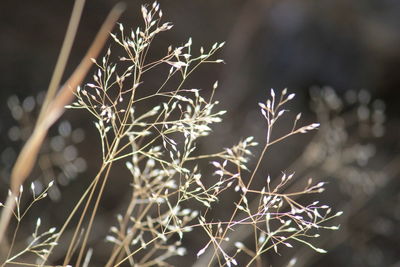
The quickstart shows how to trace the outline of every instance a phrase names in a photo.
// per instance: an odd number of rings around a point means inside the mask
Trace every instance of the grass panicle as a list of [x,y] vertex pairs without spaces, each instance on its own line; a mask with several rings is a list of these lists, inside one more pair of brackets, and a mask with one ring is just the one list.
[[[219,82],[211,83],[208,90],[186,87],[192,75],[201,65],[224,63],[217,56],[224,43],[217,43],[196,50],[191,37],[182,45],[168,47],[164,56],[151,60],[152,44],[160,34],[172,29],[172,23],[163,21],[163,14],[158,3],[141,7],[143,26],[128,30],[120,23],[115,33],[110,33],[113,43],[102,58],[94,59],[105,39],[104,34],[100,34],[102,41],[95,49],[90,49],[83,62],[54,99],[46,103],[46,114],[42,116],[21,154],[24,159],[30,158],[32,167],[48,128],[58,119],[64,108],[85,110],[93,116],[101,146],[101,166],[71,211],[66,214],[65,224],[42,232],[39,218],[27,246],[21,250],[14,249],[18,229],[18,225],[4,265],[22,260],[29,251],[38,257],[33,263],[42,266],[51,263],[53,254],[62,242],[63,266],[88,266],[95,255],[90,238],[96,225],[96,217],[116,163],[123,162],[129,177],[118,181],[131,186],[130,195],[122,212],[115,215],[103,241],[111,244],[106,261],[104,266],[169,266],[171,258],[187,255],[186,239],[194,234],[203,236],[206,241],[195,254],[197,264],[227,266],[250,266],[255,262],[262,267],[262,254],[270,252],[280,253],[283,248],[304,245],[319,253],[326,253],[324,249],[313,245],[312,239],[318,237],[321,230],[338,230],[330,222],[342,212],[333,212],[331,206],[319,202],[317,195],[325,191],[325,182],[310,180],[302,187],[290,190],[297,174],[284,171],[277,177],[263,172],[266,154],[270,152],[270,147],[296,135],[320,129],[319,123],[303,124],[299,113],[294,119],[289,130],[278,138],[274,133],[280,121],[288,118],[288,107],[295,96],[285,89],[280,92],[270,89],[266,101],[259,103],[260,113],[265,122],[265,136],[258,143],[251,135],[228,148],[216,149],[212,154],[202,154],[198,147],[199,142],[211,138],[213,125],[222,122],[225,111],[218,108],[219,102],[213,98]],[[51,184],[40,192],[31,186],[33,200],[26,211],[20,211],[23,184],[30,171],[27,167],[21,175],[20,158],[13,173],[10,198],[17,211],[11,212],[19,224],[29,208],[46,196]],[[218,208],[228,192],[235,202],[227,217],[217,217],[213,211]],[[91,62],[96,66],[91,81],[79,86]],[[236,231],[243,231],[253,237],[251,241],[229,237]],[[261,187],[255,186],[255,180],[263,182]],[[106,25],[113,25],[116,15]],[[159,77],[151,81],[147,80],[152,75]],[[261,146],[260,153],[255,152],[257,146]],[[213,175],[208,174],[207,169],[212,169]],[[308,196],[306,201],[301,196]]]

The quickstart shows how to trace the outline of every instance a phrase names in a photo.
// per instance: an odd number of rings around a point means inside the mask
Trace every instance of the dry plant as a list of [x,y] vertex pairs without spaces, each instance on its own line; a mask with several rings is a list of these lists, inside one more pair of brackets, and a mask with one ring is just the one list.
[[[294,135],[313,131],[319,127],[318,123],[299,126],[300,114],[295,117],[291,129],[281,137],[274,137],[273,132],[277,124],[288,112],[286,105],[296,96],[284,90],[279,94],[271,90],[268,99],[259,105],[266,124],[266,134],[262,142],[262,151],[254,164],[250,164],[252,148],[258,145],[250,136],[233,146],[211,154],[200,154],[196,146],[200,138],[210,135],[212,124],[220,122],[225,111],[217,110],[218,101],[213,98],[218,82],[213,83],[211,97],[203,97],[200,90],[186,87],[187,82],[194,71],[202,64],[224,62],[213,57],[225,43],[215,43],[209,50],[202,47],[194,54],[191,37],[183,46],[168,47],[165,57],[150,61],[151,45],[157,35],[172,28],[172,24],[160,22],[163,16],[158,3],[154,2],[151,6],[141,6],[145,26],[127,32],[121,23],[118,32],[111,35],[118,48],[109,48],[101,60],[91,59],[97,67],[92,80],[75,91],[76,101],[67,107],[71,109],[83,109],[93,114],[101,143],[102,163],[97,174],[69,214],[60,230],[53,228],[42,233],[38,230],[42,221],[38,219],[31,241],[25,249],[17,252],[13,250],[13,240],[4,264],[36,265],[45,266],[59,243],[68,244],[64,254],[63,266],[89,266],[93,251],[90,241],[91,232],[96,223],[96,215],[116,161],[123,161],[131,175],[125,182],[131,185],[132,191],[124,212],[118,214],[105,239],[113,244],[105,266],[170,266],[170,257],[186,255],[185,241],[188,231],[204,235],[208,240],[196,254],[199,259],[207,249],[213,251],[209,266],[215,260],[219,266],[250,266],[254,264],[264,266],[262,254],[271,251],[278,253],[285,247],[293,247],[295,243],[304,244],[317,252],[326,253],[324,249],[313,246],[310,239],[318,236],[321,229],[335,230],[339,228],[326,223],[333,218],[339,216],[341,212],[332,213],[330,206],[322,204],[317,200],[299,201],[298,196],[322,193],[324,189],[324,183],[310,181],[300,189],[288,192],[284,190],[295,177],[294,173],[282,172],[281,177],[272,177],[260,171],[270,147]],[[223,199],[225,191],[233,191],[237,197],[228,219],[210,216],[211,209],[226,209],[217,204]],[[244,227],[253,234],[253,243],[230,240],[227,236],[240,227]],[[23,190],[21,181],[17,191],[14,187],[10,193],[17,208],[14,215],[19,223],[27,210],[21,213],[19,204]],[[152,74],[165,77],[158,86],[146,82],[145,76]],[[203,162],[209,162],[215,170],[212,178],[201,167]],[[40,257],[35,261],[22,263],[23,255],[30,252]],[[114,50],[121,49],[125,55],[119,57],[119,63],[113,63]],[[46,190],[37,196],[34,187],[32,205],[45,196]],[[62,236],[67,228],[74,232],[68,241]],[[264,181],[264,186],[260,188],[254,186],[255,179]],[[227,245],[235,248],[235,252],[229,253],[223,248]],[[258,205],[250,205],[249,201],[255,201]],[[71,223],[72,218],[78,219],[76,223]]]
[[[355,223],[364,224],[360,218],[363,212],[369,208],[370,200],[381,192],[391,182],[396,181],[397,174],[398,158],[393,159],[378,168],[370,163],[377,159],[378,149],[374,143],[384,134],[385,111],[385,104],[379,99],[373,100],[367,91],[363,90],[358,91],[350,90],[342,97],[336,94],[332,88],[328,87],[319,88],[313,87],[310,92],[312,100],[311,105],[321,124],[320,128],[293,163],[287,169],[295,170],[300,179],[295,179],[287,183],[285,188],[282,188],[282,193],[296,191],[302,188],[304,181],[300,178],[315,177],[318,182],[322,177],[331,184],[337,185],[338,189],[334,194],[339,194],[335,198],[335,207],[346,211],[346,215],[341,217],[341,231],[334,235],[324,235],[315,242],[321,247],[332,249],[356,237],[354,233],[349,236],[350,229]],[[287,258],[275,257],[272,261],[278,266],[310,266],[321,257],[304,247],[286,253]],[[227,237],[232,240],[247,240],[252,236],[252,232],[247,230],[245,226],[240,226],[233,232],[229,233]],[[195,266],[204,266],[212,257],[210,250]],[[249,205],[253,209],[260,204],[254,199]],[[223,244],[223,249],[227,252],[232,252],[233,248]],[[377,221],[382,221],[387,219],[375,217]],[[364,242],[366,234],[362,232],[363,240]]]

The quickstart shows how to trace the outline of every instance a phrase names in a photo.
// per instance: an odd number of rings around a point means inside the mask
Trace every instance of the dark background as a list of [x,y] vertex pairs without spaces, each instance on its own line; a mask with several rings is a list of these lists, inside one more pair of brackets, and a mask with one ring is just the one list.
[[[211,46],[215,41],[227,41],[226,45],[218,57],[225,59],[226,65],[211,65],[201,68],[191,81],[194,86],[208,91],[216,79],[220,81],[217,98],[221,100],[221,106],[229,111],[224,126],[215,128],[215,136],[210,143],[219,147],[229,146],[242,137],[252,135],[262,139],[262,128],[256,125],[259,120],[257,103],[264,100],[271,87],[279,91],[286,87],[297,95],[291,107],[292,111],[305,113],[305,122],[315,121],[316,117],[310,106],[310,88],[314,86],[332,86],[339,96],[345,96],[350,89],[358,92],[362,89],[370,93],[372,99],[382,99],[385,104],[386,121],[384,137],[360,139],[354,129],[348,129],[350,135],[354,134],[354,139],[361,144],[372,143],[376,149],[376,155],[364,169],[383,170],[390,165],[390,172],[382,186],[371,194],[367,194],[355,202],[351,202],[351,195],[342,192],[340,184],[331,177],[320,177],[330,182],[325,200],[337,203],[339,211],[346,203],[362,203],[360,208],[353,210],[339,222],[343,227],[340,240],[329,240],[322,245],[330,251],[325,255],[317,255],[305,261],[304,266],[400,266],[399,240],[400,200],[398,176],[400,169],[398,162],[399,143],[400,51],[400,2],[396,0],[317,0],[302,1],[286,0],[275,1],[271,0],[217,0],[191,1],[178,0],[173,1],[160,1],[165,21],[171,21],[175,25],[172,31],[163,34],[155,46],[163,49],[170,44],[183,44],[191,36],[195,45]],[[15,93],[20,99],[46,89],[60,49],[72,7],[72,1],[48,1],[3,1],[0,5],[0,116],[1,151],[11,146],[17,151],[20,144],[8,140],[8,129],[15,123],[7,107],[7,98]],[[87,2],[66,72],[65,77],[69,75],[82,57],[108,12],[116,1],[97,0]],[[67,199],[90,178],[99,161],[91,147],[96,147],[96,133],[88,115],[68,110],[65,116],[76,127],[85,129],[86,137],[85,142],[78,146],[79,152],[86,160],[88,167],[86,174],[71,182],[70,186],[61,187],[61,206],[68,209]],[[283,144],[270,158],[269,172],[278,173],[300,156],[309,137],[301,137]],[[130,24],[134,29],[141,19],[139,1],[127,1],[128,7],[121,20],[128,29]],[[104,203],[104,214],[116,208],[124,185],[114,181]],[[2,154],[2,169],[11,167],[14,156]],[[284,254],[280,257],[268,257],[275,266],[285,266]],[[7,172],[3,172],[1,194],[5,196],[7,185]],[[201,244],[192,244],[194,252],[201,248]]]

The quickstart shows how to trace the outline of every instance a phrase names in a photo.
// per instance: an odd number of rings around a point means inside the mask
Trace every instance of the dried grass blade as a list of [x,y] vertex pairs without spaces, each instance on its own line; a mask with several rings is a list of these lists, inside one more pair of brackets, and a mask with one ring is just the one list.
[[61,50],[48,88],[37,122],[38,125],[42,120],[45,114],[45,110],[46,110],[49,104],[53,99],[60,84],[61,79],[65,69],[66,64],[68,60],[72,46],[74,42],[77,30],[82,14],[83,8],[85,4],[86,0],[75,0],[74,6],[71,15],[68,27],[65,36]]
[[[74,93],[77,87],[82,81],[91,67],[92,63],[91,58],[96,58],[100,52],[111,31],[126,6],[120,3],[115,6],[106,19],[91,46],[79,65],[71,76],[61,88],[59,93],[51,103],[44,113],[44,117],[36,126],[33,133],[25,145],[17,159],[11,174],[11,189],[12,193],[9,197],[14,198],[20,187],[24,182],[30,173],[36,161],[39,150],[46,135],[48,130],[55,121],[63,114],[65,105],[71,103],[74,98]],[[0,244],[3,237],[14,207],[10,205],[9,207],[4,207],[0,222]]]

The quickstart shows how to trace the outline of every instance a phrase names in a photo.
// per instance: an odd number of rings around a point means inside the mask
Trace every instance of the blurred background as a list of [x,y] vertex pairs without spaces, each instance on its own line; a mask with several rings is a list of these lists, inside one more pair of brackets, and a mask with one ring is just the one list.
[[[212,152],[215,147],[227,147],[252,134],[260,143],[265,133],[263,121],[256,103],[265,101],[271,87],[279,91],[285,88],[297,95],[290,107],[293,116],[302,111],[304,124],[316,121],[321,122],[321,129],[317,133],[292,138],[274,148],[267,157],[264,172],[274,175],[283,170],[295,170],[298,179],[306,179],[311,176],[319,180],[328,181],[327,191],[321,197],[337,210],[344,210],[345,214],[338,219],[341,229],[336,232],[326,232],[314,243],[330,252],[326,254],[318,254],[298,244],[295,249],[282,251],[282,256],[271,254],[265,255],[269,266],[286,266],[292,257],[297,259],[296,266],[400,266],[400,148],[400,110],[398,102],[400,98],[400,0],[386,0],[328,0],[248,0],[160,1],[165,21],[174,22],[173,30],[162,34],[154,48],[165,52],[167,45],[183,45],[191,36],[195,45],[209,47],[215,42],[226,41],[226,45],[218,57],[224,59],[225,64],[203,66],[191,80],[189,84],[208,93],[217,79],[220,85],[216,97],[228,112],[223,125],[215,127],[215,135],[199,146],[206,152]],[[72,1],[3,1],[0,5],[0,161],[0,194],[2,202],[7,193],[9,173],[19,150],[32,129],[42,92],[47,88],[63,39],[72,7]],[[91,117],[84,112],[68,111],[51,131],[43,155],[31,180],[44,183],[56,177],[57,186],[50,195],[52,201],[45,202],[46,208],[57,206],[60,211],[71,209],[73,203],[67,201],[81,192],[82,184],[88,184],[100,161],[92,149],[98,145]],[[117,1],[87,1],[65,76],[71,74],[90,44],[108,12]],[[128,192],[124,183],[119,181],[116,173],[99,216],[105,218],[123,206],[122,195]],[[141,22],[140,1],[127,1],[128,7],[121,20],[126,28],[134,28]],[[188,262],[177,266],[188,266],[204,243],[188,241],[189,251]],[[52,210],[50,225],[64,221],[63,215]],[[32,212],[32,218],[48,216],[50,210],[41,208]],[[107,232],[105,222],[97,226],[98,231]],[[285,132],[288,126],[284,124],[277,132]],[[30,232],[29,223],[22,231]]]

